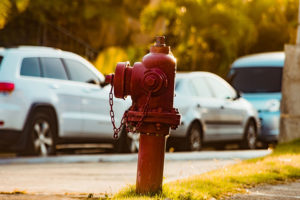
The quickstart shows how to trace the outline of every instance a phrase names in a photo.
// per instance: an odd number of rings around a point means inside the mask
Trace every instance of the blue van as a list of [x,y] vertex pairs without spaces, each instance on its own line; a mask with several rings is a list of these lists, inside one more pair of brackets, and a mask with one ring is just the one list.
[[266,146],[271,143],[276,143],[278,139],[279,133],[280,108],[282,75],[285,57],[284,52],[271,52],[267,53],[254,54],[239,58],[233,62],[228,77],[228,79],[232,86],[242,93],[243,97],[246,99],[257,109],[261,123],[261,133],[258,139],[260,141]]

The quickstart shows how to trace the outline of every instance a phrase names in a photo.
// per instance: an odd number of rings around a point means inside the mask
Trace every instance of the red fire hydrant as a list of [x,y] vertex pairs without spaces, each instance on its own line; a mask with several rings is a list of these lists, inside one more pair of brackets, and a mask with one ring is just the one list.
[[[156,193],[162,190],[162,185],[166,136],[169,136],[170,128],[176,129],[180,122],[180,116],[177,109],[173,108],[174,88],[174,83],[176,68],[176,60],[170,51],[170,47],[165,45],[165,37],[156,37],[156,45],[150,47],[150,53],[143,57],[142,62],[135,63],[133,67],[129,66],[129,62],[122,62],[118,63],[114,74],[106,75],[106,82],[111,83],[114,88],[114,95],[118,98],[124,98],[129,95],[132,97],[132,106],[125,113],[122,121],[130,131],[140,133],[137,176],[136,187],[136,192],[144,194],[149,193]],[[114,126],[114,137],[117,137],[117,132],[121,130]],[[113,119],[113,113],[111,110],[111,115]],[[112,101],[110,97],[110,102]]]

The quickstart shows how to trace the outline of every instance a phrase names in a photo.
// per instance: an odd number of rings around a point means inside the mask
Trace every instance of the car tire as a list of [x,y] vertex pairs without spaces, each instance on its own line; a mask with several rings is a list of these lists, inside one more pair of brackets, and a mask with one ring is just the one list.
[[32,118],[29,122],[29,124],[25,133],[27,136],[26,148],[23,154],[22,152],[21,155],[33,156],[44,156],[55,155],[56,153],[56,140],[55,136],[56,126],[55,122],[51,116],[51,114],[41,109],[37,111],[33,114]]
[[200,151],[202,148],[202,131],[200,125],[197,123],[193,123],[189,129],[188,134],[186,140],[186,146],[188,151]]
[[251,119],[247,124],[245,130],[244,135],[241,146],[244,149],[256,149],[257,136],[256,129],[254,122]]

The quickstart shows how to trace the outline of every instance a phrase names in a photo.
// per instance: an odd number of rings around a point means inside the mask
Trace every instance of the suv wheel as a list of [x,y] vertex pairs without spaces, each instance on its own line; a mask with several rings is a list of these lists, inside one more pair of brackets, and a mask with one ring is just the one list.
[[245,129],[244,140],[243,138],[242,144],[243,145],[241,145],[243,149],[254,149],[256,148],[257,136],[254,122],[252,120],[250,121],[249,121]]
[[28,129],[27,137],[27,142],[26,155],[34,155],[43,156],[54,155],[56,152],[56,142],[54,138],[55,132],[55,124],[52,118],[47,114],[43,112],[36,112],[33,116]]
[[188,133],[187,142],[187,149],[191,151],[200,151],[202,148],[202,137],[201,128],[197,123],[193,123],[190,128]]

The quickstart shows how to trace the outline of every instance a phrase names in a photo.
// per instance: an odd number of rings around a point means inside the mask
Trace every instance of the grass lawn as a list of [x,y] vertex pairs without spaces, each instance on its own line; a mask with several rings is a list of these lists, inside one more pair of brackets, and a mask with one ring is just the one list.
[[218,199],[237,193],[242,193],[246,192],[246,189],[261,184],[272,184],[295,180],[300,178],[300,140],[292,142],[278,145],[271,155],[262,158],[258,158],[244,161],[240,163],[199,175],[169,183],[163,185],[163,193],[155,195],[141,196],[135,193],[135,187],[133,186],[124,189],[112,197],[112,199],[120,199],[133,200],[137,199],[141,200],[156,199],[188,200],[197,199]]

